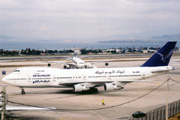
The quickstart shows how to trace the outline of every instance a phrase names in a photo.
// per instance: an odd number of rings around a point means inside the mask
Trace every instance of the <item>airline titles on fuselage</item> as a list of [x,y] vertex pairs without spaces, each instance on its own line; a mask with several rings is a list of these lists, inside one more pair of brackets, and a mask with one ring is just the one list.
[[[94,73],[99,75],[106,74],[113,74],[118,73],[116,74],[120,73],[118,74],[124,74],[125,72],[125,70],[119,70],[115,71],[117,70],[106,71],[102,70],[103,71],[98,70]],[[132,71],[132,73],[140,73],[140,71]]]
[[49,80],[35,80],[34,79],[33,84],[38,83],[49,83],[51,81]]
[[[125,77],[138,76],[136,77],[141,76],[140,71],[132,71],[132,73],[133,74],[129,75],[128,72],[126,76],[126,71],[125,69],[119,70],[116,69],[112,70],[98,70],[94,72],[94,75],[90,74],[92,75],[86,76],[87,78],[102,77],[106,78],[107,77]],[[42,83],[46,84],[51,82],[51,78],[52,79],[50,74],[40,74],[39,71],[44,72],[46,71],[42,70],[44,71],[38,70],[37,72],[39,73],[34,73],[32,76],[32,83],[35,84]],[[68,80],[73,79],[82,79],[84,78],[80,75],[80,76],[73,77],[63,76],[55,77],[53,78],[57,80],[60,79]],[[109,76],[110,74],[112,76]],[[96,76],[99,75],[101,76]],[[108,76],[106,76],[107,74]],[[119,75],[121,76],[118,76]]]
[[[35,73],[32,78],[33,81],[32,82],[33,84],[42,83],[49,83],[51,78],[50,75],[51,74],[43,74]],[[39,71],[38,70],[38,72],[39,72]],[[41,70],[41,72],[42,72],[42,71]],[[44,72],[44,71],[43,70],[43,72]]]

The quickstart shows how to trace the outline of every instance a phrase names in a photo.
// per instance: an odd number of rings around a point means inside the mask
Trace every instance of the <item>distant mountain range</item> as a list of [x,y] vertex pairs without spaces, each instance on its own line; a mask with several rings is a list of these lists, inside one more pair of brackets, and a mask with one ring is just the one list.
[[155,36],[148,39],[115,39],[113,40],[114,39],[110,40],[100,41],[97,43],[164,43],[166,41],[180,41],[180,34],[171,34],[173,35],[169,35]]
[[152,40],[165,41],[180,41],[180,34],[174,34],[170,35],[165,35],[159,36],[155,36],[149,39]]

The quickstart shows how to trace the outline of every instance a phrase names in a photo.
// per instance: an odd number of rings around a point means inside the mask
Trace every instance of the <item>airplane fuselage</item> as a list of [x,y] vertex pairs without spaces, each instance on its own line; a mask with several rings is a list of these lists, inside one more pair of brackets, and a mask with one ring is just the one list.
[[[99,86],[104,85],[104,83],[117,82],[115,81],[122,82],[127,82],[127,83],[139,80],[144,80],[150,77],[152,77],[162,73],[167,72],[173,68],[170,66],[165,66],[163,67],[142,67],[122,68],[109,68],[89,69],[61,69],[55,68],[35,67],[28,67],[16,69],[14,72],[3,78],[3,81],[9,84],[20,87],[72,87],[77,84],[84,83],[91,83],[90,87]],[[160,71],[162,72],[157,72]]]
[[78,68],[84,68],[85,66],[85,62],[81,59],[77,57],[73,57],[72,61],[76,64]]

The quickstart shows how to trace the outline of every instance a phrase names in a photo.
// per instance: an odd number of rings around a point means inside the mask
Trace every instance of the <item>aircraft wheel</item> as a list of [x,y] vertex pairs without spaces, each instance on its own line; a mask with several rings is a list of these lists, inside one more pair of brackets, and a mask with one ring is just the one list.
[[97,93],[98,91],[98,89],[96,88],[90,88],[90,91],[94,93]]
[[25,93],[24,89],[22,89],[21,94],[24,95]]
[[105,65],[106,66],[108,66],[110,64],[106,62]]
[[51,65],[52,64],[48,63],[48,67],[51,67]]

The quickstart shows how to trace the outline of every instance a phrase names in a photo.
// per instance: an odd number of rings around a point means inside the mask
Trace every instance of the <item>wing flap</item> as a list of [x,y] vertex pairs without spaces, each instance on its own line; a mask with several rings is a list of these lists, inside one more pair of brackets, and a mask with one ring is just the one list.
[[149,80],[129,80],[115,81],[105,81],[101,80],[103,81],[99,80],[97,81],[75,81],[77,82],[72,81],[66,82],[68,81],[64,82],[60,82],[59,85],[65,86],[69,86],[69,87],[73,86],[77,84],[91,84],[94,86],[92,87],[97,86],[102,86],[106,83],[117,82],[121,82],[119,83],[125,84],[133,82],[147,81],[151,81]]

